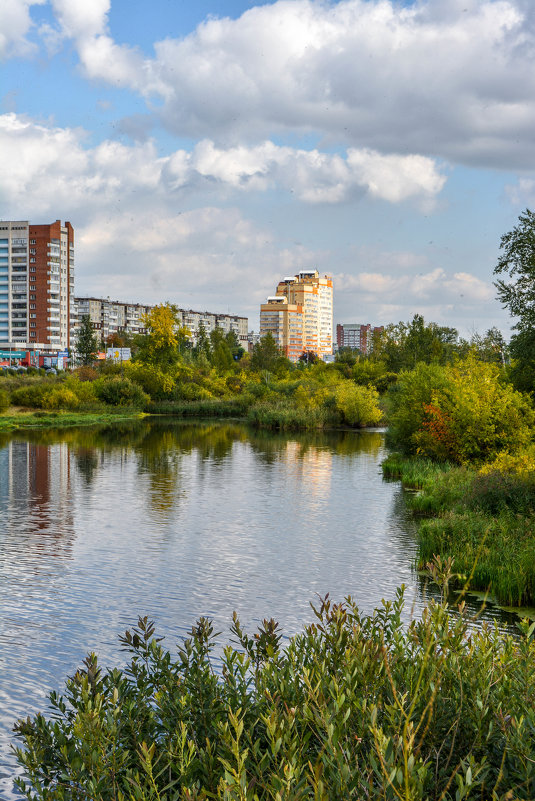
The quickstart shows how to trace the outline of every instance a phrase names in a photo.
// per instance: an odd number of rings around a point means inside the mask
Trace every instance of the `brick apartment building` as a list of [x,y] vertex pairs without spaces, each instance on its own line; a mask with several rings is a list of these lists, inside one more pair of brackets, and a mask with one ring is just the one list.
[[71,319],[73,315],[74,283],[74,229],[68,221],[64,225],[58,220],[51,224],[31,224],[27,221],[0,221],[0,347],[33,348],[39,347],[51,351],[66,350],[70,345]]

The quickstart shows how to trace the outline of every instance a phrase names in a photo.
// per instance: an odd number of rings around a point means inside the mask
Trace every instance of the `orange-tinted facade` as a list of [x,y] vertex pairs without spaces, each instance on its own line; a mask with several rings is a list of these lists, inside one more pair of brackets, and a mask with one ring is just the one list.
[[332,354],[333,342],[333,282],[330,276],[320,277],[316,270],[304,270],[293,276],[285,278],[277,286],[276,295],[269,297],[266,303],[261,305],[260,314],[260,336],[271,332],[285,356],[295,363],[304,352],[313,352],[319,357]]

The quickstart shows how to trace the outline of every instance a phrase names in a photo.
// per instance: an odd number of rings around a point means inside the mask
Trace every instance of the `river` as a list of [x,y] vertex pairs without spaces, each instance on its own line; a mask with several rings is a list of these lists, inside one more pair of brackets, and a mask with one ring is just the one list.
[[[265,617],[275,617],[289,636],[313,618],[309,603],[327,593],[339,601],[349,594],[368,613],[402,583],[407,585],[406,618],[418,614],[425,602],[426,588],[413,569],[416,545],[414,524],[406,513],[401,485],[382,481],[380,464],[385,455],[383,432],[375,431],[277,435],[257,432],[234,423],[188,423],[153,419],[110,427],[20,433],[0,438],[0,798],[15,798],[11,783],[17,767],[9,748],[14,720],[45,708],[48,691],[61,688],[66,676],[72,675],[90,649],[98,653],[104,666],[122,663],[117,636],[144,614],[155,620],[169,647],[185,636],[199,615],[212,617],[218,630],[228,631],[233,609],[250,629]],[[486,618],[500,614],[491,608],[485,611]]]

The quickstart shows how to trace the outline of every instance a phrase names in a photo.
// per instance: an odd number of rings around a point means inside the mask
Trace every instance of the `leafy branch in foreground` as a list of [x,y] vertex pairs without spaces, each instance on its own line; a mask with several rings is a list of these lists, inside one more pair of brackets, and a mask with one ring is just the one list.
[[[237,645],[223,648],[220,670],[214,670],[214,649],[218,642],[210,620],[200,619],[174,658],[156,636],[153,623],[144,618],[120,639],[130,656],[126,668],[103,671],[92,653],[78,672],[67,681],[64,695],[50,694],[51,716],[19,721],[15,730],[23,745],[16,752],[25,776],[15,782],[28,800],[122,801],[225,799],[229,801],[332,799],[527,799],[535,797],[535,648],[532,637],[535,624],[522,623],[518,640],[490,628],[473,629],[462,604],[454,615],[441,604],[431,603],[420,618],[402,627],[403,588],[393,602],[386,602],[370,616],[363,616],[350,598],[338,605],[325,598],[314,608],[315,621],[283,646],[277,623],[267,619],[253,638],[245,633],[235,615],[231,630]],[[435,572],[435,579],[448,568],[443,563]]]

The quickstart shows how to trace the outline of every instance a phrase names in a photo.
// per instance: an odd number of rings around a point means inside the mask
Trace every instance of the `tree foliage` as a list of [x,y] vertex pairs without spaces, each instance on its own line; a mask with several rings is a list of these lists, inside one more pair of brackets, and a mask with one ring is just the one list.
[[494,283],[498,291],[498,297],[503,306],[508,309],[511,315],[518,318],[515,327],[519,330],[535,327],[535,214],[527,208],[524,213],[519,216],[519,222],[512,230],[501,237],[500,246],[501,253],[494,271],[498,275],[507,275],[511,280],[500,279]]
[[91,323],[89,315],[83,315],[76,336],[75,346],[76,358],[78,363],[85,366],[90,365],[94,362],[98,351],[98,345],[97,338]]
[[135,359],[144,364],[150,364],[164,369],[172,367],[178,362],[185,347],[189,340],[190,334],[189,330],[181,325],[178,308],[174,304],[166,303],[154,307],[142,318],[148,333],[137,338],[137,351]]
[[502,381],[499,368],[495,365],[478,361],[473,354],[453,365],[441,366],[420,364],[412,371],[403,372],[390,392],[389,438],[394,445],[406,453],[416,453],[441,461],[460,463],[481,462],[494,458],[501,451],[518,449],[530,444],[535,416],[527,397]]

